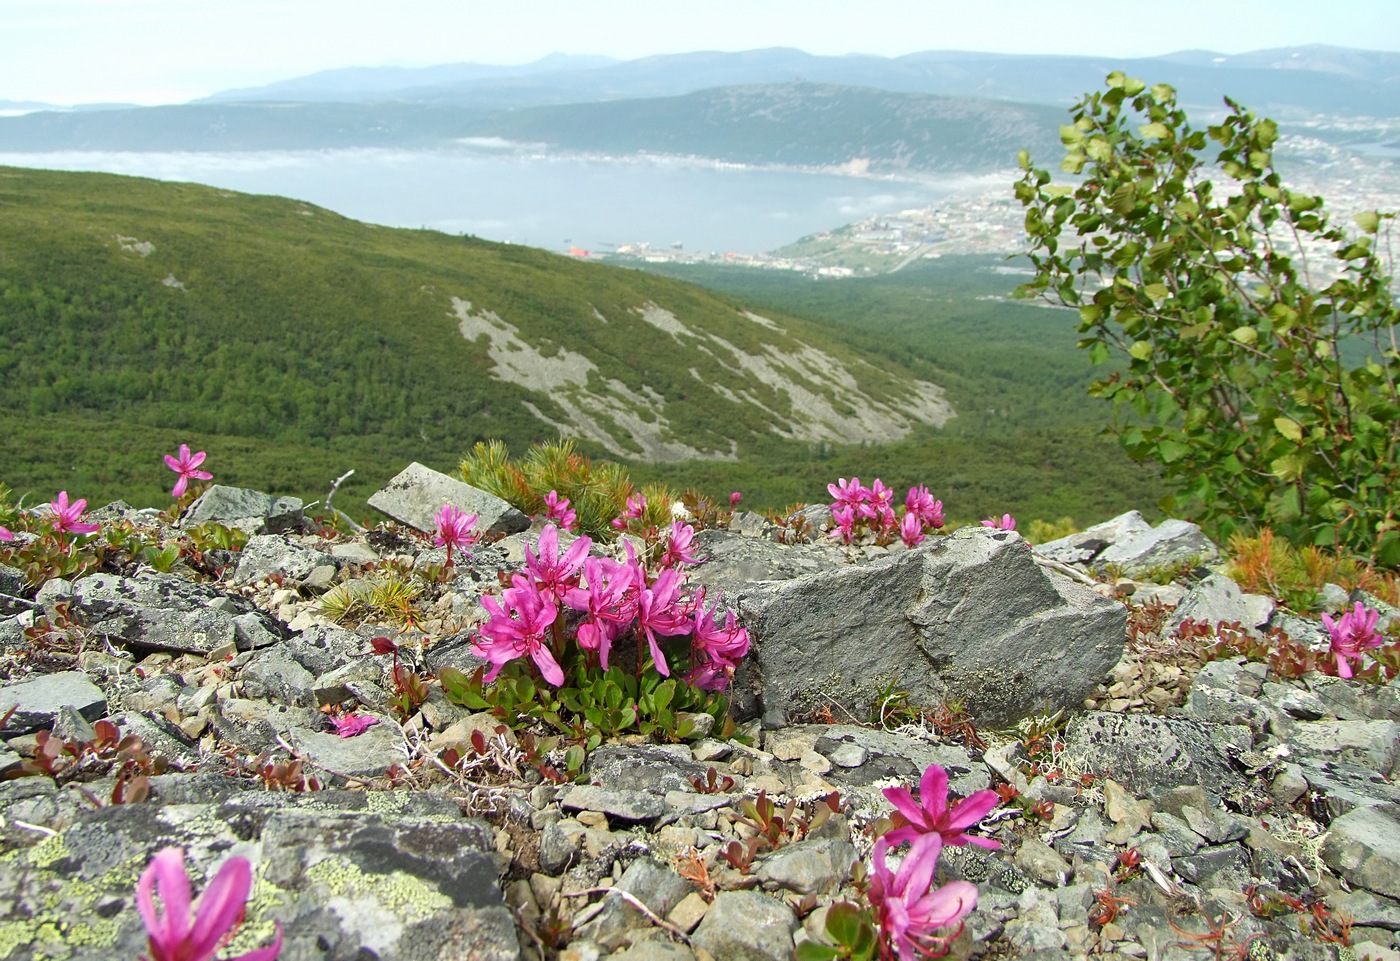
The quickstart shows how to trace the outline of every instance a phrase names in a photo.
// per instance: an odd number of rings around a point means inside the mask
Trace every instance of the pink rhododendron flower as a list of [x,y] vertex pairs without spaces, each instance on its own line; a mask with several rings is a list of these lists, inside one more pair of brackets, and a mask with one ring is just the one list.
[[659,564],[664,568],[676,567],[681,564],[699,565],[700,560],[690,552],[693,540],[696,533],[693,527],[678,520],[672,523],[666,549]]
[[1351,678],[1353,674],[1352,661],[1361,662],[1364,650],[1379,647],[1384,641],[1375,629],[1379,616],[1379,611],[1367,609],[1358,601],[1353,609],[1342,614],[1336,622],[1326,613],[1321,618],[1330,635],[1332,652],[1336,659],[1338,677]]
[[564,531],[572,531],[577,521],[577,513],[570,506],[570,500],[566,498],[560,498],[555,490],[551,490],[545,497],[546,512],[545,519],[550,522],[557,523]]
[[454,547],[462,550],[479,540],[479,535],[472,530],[478,519],[476,514],[466,514],[455,505],[446,504],[435,515],[437,530],[434,540],[434,546],[445,546],[447,550],[447,565],[452,565],[452,551]]
[[181,444],[178,451],[178,456],[165,455],[164,460],[168,467],[179,475],[172,491],[172,496],[177,499],[184,495],[191,480],[212,480],[212,474],[199,468],[206,458],[206,452],[202,451],[192,454],[187,444]]
[[502,592],[504,606],[489,594],[482,597],[481,604],[492,617],[479,630],[479,636],[472,644],[493,666],[485,676],[485,681],[493,681],[505,663],[527,654],[533,659],[543,678],[555,687],[562,686],[564,680],[563,671],[554,657],[546,633],[559,615],[553,599],[523,575],[517,574],[512,579],[513,587]]
[[736,490],[736,491],[731,492],[729,500],[731,509],[737,508],[741,500],[742,496],[741,492]]
[[925,485],[910,488],[905,503],[907,512],[916,515],[925,528],[941,529],[944,525],[943,506],[941,500],[935,500]]
[[896,871],[891,872],[886,861],[887,843],[884,837],[875,842],[868,898],[874,910],[882,942],[881,959],[898,957],[899,961],[917,961],[946,954],[949,942],[958,934],[962,920],[975,908],[978,892],[976,885],[963,881],[953,881],[933,890],[931,886],[942,844],[938,835],[924,835],[916,839]]
[[916,546],[924,540],[925,536],[920,518],[915,513],[907,512],[902,520],[900,533],[901,539],[906,546],[911,548]]
[[50,503],[55,531],[61,533],[86,534],[98,532],[100,525],[81,522],[81,518],[86,509],[87,501],[81,498],[70,503],[66,491],[61,491],[56,501]]
[[843,544],[851,544],[854,538],[855,510],[851,505],[834,506],[832,512],[835,525],[829,533],[828,537],[839,539]]
[[706,690],[722,690],[727,687],[739,662],[748,654],[750,640],[746,629],[737,625],[735,611],[728,609],[722,626],[715,621],[718,605],[708,611],[704,606],[704,588],[697,592],[694,602],[692,653],[693,668],[686,676],[687,682]]
[[992,849],[1000,848],[1001,844],[993,839],[965,834],[965,829],[976,824],[996,806],[997,796],[993,790],[981,790],[960,801],[948,802],[948,775],[941,766],[931,763],[922,776],[917,804],[907,788],[891,787],[883,789],[883,793],[907,823],[883,836],[891,845],[929,834],[938,834],[944,843],[956,846],[969,844]]
[[848,482],[846,478],[840,478],[837,484],[828,484],[828,490],[836,503],[845,504],[855,507],[862,503],[868,495],[867,489],[862,486],[858,477],[852,477]]
[[0,541],[12,541],[14,537],[13,533],[3,526],[0,526]]
[[[575,586],[567,591],[564,600],[567,606],[586,615],[585,619],[578,627],[576,636],[579,644],[586,650],[599,652],[601,667],[608,668],[611,644],[626,631],[636,617],[639,567],[607,558],[588,557],[583,563],[583,587]],[[636,558],[628,543],[629,556]]]
[[379,723],[379,719],[368,715],[354,714],[332,716],[330,719],[339,737],[344,738],[356,736],[364,732],[369,727]]
[[637,626],[647,640],[654,665],[661,676],[669,676],[669,668],[657,640],[657,636],[676,636],[690,632],[690,616],[680,603],[680,591],[683,576],[673,568],[662,571],[651,585],[638,594]]
[[[241,921],[251,889],[251,867],[245,858],[235,856],[227,860],[203,892],[192,925],[190,921],[191,891],[182,848],[168,847],[157,853],[141,876],[137,889],[137,906],[148,932],[149,961],[211,961],[221,945]],[[282,930],[279,922],[273,944],[241,955],[230,961],[273,961],[279,954],[282,944]],[[157,913],[154,896],[158,890],[162,911]]]
[[1016,530],[1016,522],[1014,518],[1008,512],[999,519],[994,516],[981,521],[981,526],[995,529],[1006,530]]
[[557,601],[562,600],[571,588],[577,587],[579,572],[592,546],[592,540],[585,536],[577,537],[561,557],[559,549],[558,527],[549,523],[542,530],[538,540],[539,555],[534,554],[527,543],[525,550],[525,566],[539,589],[548,593]]

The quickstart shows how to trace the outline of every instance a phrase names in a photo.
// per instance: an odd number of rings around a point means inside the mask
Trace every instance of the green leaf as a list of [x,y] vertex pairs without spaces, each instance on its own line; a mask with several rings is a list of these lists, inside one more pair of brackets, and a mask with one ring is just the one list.
[[1089,349],[1089,355],[1091,362],[1096,365],[1100,365],[1106,362],[1110,356],[1109,348],[1101,341],[1095,341]]
[[1354,215],[1354,219],[1358,226],[1365,232],[1373,235],[1378,232],[1380,217],[1377,211],[1364,211]]
[[1178,441],[1165,439],[1158,442],[1157,447],[1159,457],[1165,463],[1169,464],[1179,460],[1190,451],[1190,447]]
[[1243,325],[1232,330],[1230,334],[1231,338],[1237,342],[1246,345],[1254,345],[1258,339],[1258,332],[1253,326],[1247,325]]
[[796,961],[830,961],[841,956],[839,951],[834,947],[814,941],[808,940],[798,945],[795,952]]
[[866,920],[861,910],[851,903],[842,901],[831,905],[828,911],[825,924],[826,931],[837,944],[852,945],[859,935],[861,924]]
[[1144,289],[1144,293],[1155,303],[1159,303],[1165,300],[1170,294],[1170,289],[1164,284],[1156,283],[1147,285]]
[[1273,420],[1275,428],[1280,434],[1296,443],[1302,443],[1302,427],[1298,422],[1290,418],[1280,416]]
[[1135,359],[1142,361],[1146,361],[1150,359],[1155,351],[1152,342],[1144,340],[1134,341],[1129,350],[1129,354]]
[[1170,137],[1171,131],[1166,125],[1159,122],[1154,122],[1142,126],[1139,130],[1139,135],[1144,138],[1157,139],[1166,139]]
[[1306,469],[1309,458],[1305,452],[1294,451],[1274,459],[1270,463],[1270,469],[1274,476],[1285,482],[1291,482],[1301,477]]

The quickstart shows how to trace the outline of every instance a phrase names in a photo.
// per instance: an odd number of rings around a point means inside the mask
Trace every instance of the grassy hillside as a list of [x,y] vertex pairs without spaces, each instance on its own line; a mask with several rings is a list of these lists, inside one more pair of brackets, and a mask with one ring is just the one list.
[[[970,256],[919,261],[894,274],[862,279],[814,280],[796,274],[735,268],[647,265],[647,271],[691,280],[765,308],[778,304],[816,322],[858,349],[893,359],[943,385],[958,416],[941,430],[917,430],[900,442],[856,451],[817,446],[788,456],[775,470],[765,464],[750,472],[730,468],[727,474],[780,501],[819,499],[830,477],[879,475],[894,486],[928,482],[958,519],[971,520],[1007,510],[1023,519],[1053,520],[1069,516],[1085,525],[1134,507],[1153,517],[1163,491],[1153,466],[1134,464],[1105,430],[1111,405],[1085,396],[1088,385],[1106,372],[1092,367],[1076,345],[1075,318],[1071,314],[1007,299],[1021,277],[1000,257]],[[726,479],[709,466],[694,466],[690,474],[720,487]],[[668,480],[681,481],[678,465],[659,469]]]
[[886,442],[947,418],[937,388],[884,359],[869,360],[825,331],[786,312],[749,313],[740,303],[673,280],[573,261],[540,251],[426,232],[371,227],[297,201],[132,178],[0,168],[0,423],[0,481],[47,498],[57,486],[98,500],[119,495],[150,502],[168,480],[157,455],[183,441],[208,450],[218,479],[315,495],[351,466],[361,471],[347,501],[370,491],[412,458],[447,468],[475,441],[499,436],[516,448],[565,431],[594,453],[637,459],[755,458],[821,443]]

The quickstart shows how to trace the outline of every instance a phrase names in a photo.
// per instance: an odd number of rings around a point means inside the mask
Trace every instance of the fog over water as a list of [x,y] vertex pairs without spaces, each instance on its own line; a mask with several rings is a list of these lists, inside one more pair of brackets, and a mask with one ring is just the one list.
[[0,165],[109,172],[200,183],[251,193],[280,195],[304,200],[358,220],[390,226],[431,229],[559,250],[571,245],[607,252],[620,244],[683,245],[686,250],[757,253],[870,216],[933,204],[953,193],[991,180],[960,176],[936,180],[898,180],[770,168],[748,168],[691,159],[655,156],[611,158],[545,154],[480,145],[442,150],[359,149],[316,151],[188,152],[171,153],[81,152],[0,154]]

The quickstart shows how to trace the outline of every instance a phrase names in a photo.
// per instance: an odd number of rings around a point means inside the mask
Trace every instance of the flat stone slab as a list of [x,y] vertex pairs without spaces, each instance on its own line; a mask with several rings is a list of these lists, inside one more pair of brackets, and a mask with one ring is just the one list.
[[71,705],[88,721],[98,720],[107,714],[106,695],[82,671],[69,671],[39,677],[0,687],[0,718],[13,707],[15,712],[0,730],[0,736],[11,737],[51,728],[61,708]]
[[1400,899],[1400,806],[1387,805],[1375,807],[1360,807],[1333,821],[1320,850],[1321,857],[1326,864],[1353,885],[1387,897]]
[[303,503],[299,498],[274,496],[256,490],[218,485],[213,485],[191,504],[179,522],[181,526],[187,528],[210,522],[215,522],[253,534],[273,533],[299,529],[305,520],[302,511]]
[[451,477],[414,462],[389,481],[383,488],[368,499],[368,505],[396,520],[423,532],[436,532],[435,516],[445,504],[454,505],[467,514],[479,515],[475,530],[506,534],[527,530],[530,524],[529,518],[501,498]]

